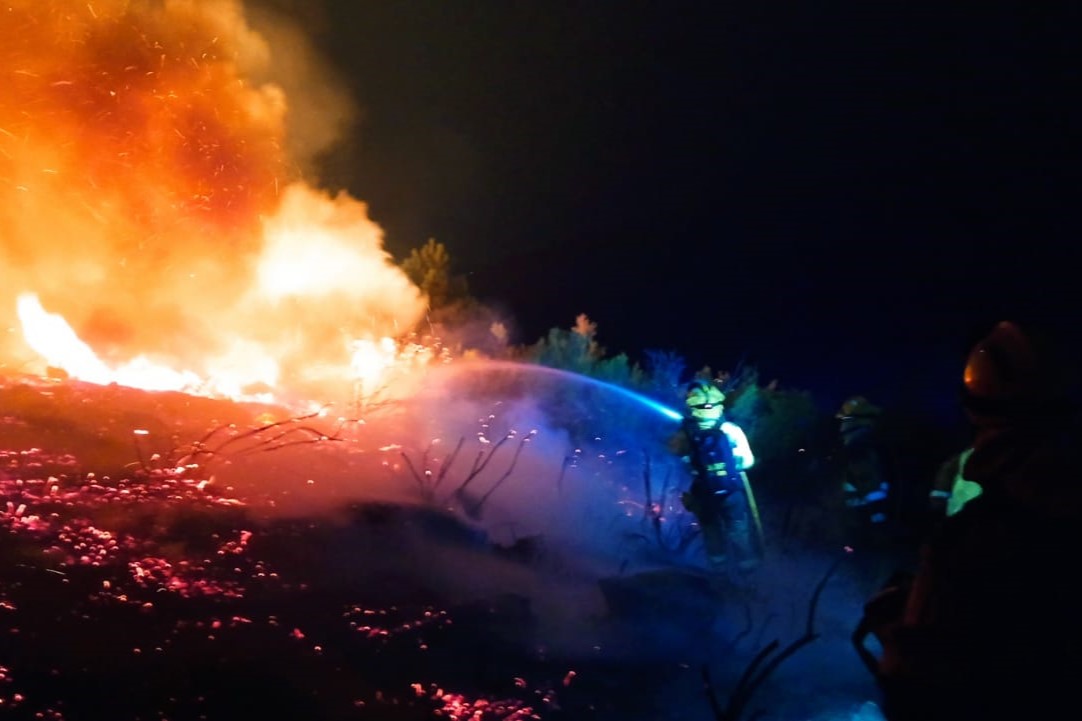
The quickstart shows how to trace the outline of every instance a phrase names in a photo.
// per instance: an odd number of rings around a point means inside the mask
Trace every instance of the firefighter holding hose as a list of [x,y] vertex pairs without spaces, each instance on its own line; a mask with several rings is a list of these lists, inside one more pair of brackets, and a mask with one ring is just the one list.
[[761,525],[746,471],[754,465],[755,459],[745,434],[739,426],[724,419],[724,393],[710,380],[694,380],[687,386],[685,398],[686,413],[680,429],[670,442],[671,450],[682,459],[688,468],[692,479],[689,488],[682,496],[685,508],[695,515],[700,527],[708,561],[716,568],[727,568],[732,556],[737,571],[748,572],[758,567],[762,557]]

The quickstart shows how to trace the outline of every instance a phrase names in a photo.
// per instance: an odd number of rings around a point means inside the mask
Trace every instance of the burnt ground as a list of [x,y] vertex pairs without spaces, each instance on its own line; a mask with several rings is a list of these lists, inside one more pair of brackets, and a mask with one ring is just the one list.
[[[718,579],[681,564],[585,580],[541,552],[542,543],[498,544],[459,517],[432,506],[379,499],[341,499],[333,514],[283,516],[266,512],[275,501],[250,487],[224,486],[193,466],[176,466],[180,449],[224,426],[241,436],[255,427],[275,428],[271,408],[84,384],[10,379],[0,389],[0,717],[20,719],[622,719],[715,719],[701,678],[706,667],[722,706],[733,696],[750,661],[771,639],[787,645],[804,634],[812,590],[837,559],[832,551],[793,531],[777,549],[769,578]],[[868,584],[842,568],[822,589],[815,621],[817,638],[764,680],[739,718],[867,719],[874,690],[846,642]],[[600,608],[568,602],[542,612],[528,589],[566,583],[604,600]],[[814,513],[809,515],[807,536],[815,536]]]

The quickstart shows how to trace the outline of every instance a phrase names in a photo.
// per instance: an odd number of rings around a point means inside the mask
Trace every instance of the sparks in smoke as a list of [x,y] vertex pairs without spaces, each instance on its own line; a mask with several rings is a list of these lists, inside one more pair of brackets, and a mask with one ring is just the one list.
[[[43,362],[62,368],[57,358],[79,359],[76,377],[148,388],[208,387],[226,395],[246,395],[246,389],[312,385],[349,387],[352,339],[408,332],[422,316],[425,299],[383,249],[383,233],[359,200],[310,187],[286,152],[293,100],[272,80],[277,50],[250,26],[237,0],[101,0],[92,4],[71,0],[12,0],[0,29],[0,67],[8,69],[0,99],[0,294],[0,322],[17,310],[25,328],[28,310],[47,326],[28,328],[26,338],[0,341],[0,361],[24,367],[28,356],[40,353]],[[66,349],[42,352],[41,336],[65,327]],[[39,297],[38,306],[15,298]]]

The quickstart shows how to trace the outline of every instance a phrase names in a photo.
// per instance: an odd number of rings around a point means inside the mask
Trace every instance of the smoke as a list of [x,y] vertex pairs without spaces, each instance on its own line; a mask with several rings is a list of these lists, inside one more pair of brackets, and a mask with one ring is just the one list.
[[[216,470],[217,483],[231,485],[244,495],[261,494],[277,501],[272,516],[334,515],[350,501],[425,504],[451,513],[467,526],[482,530],[494,544],[509,546],[532,539],[543,540],[546,552],[605,566],[605,572],[615,572],[620,566],[648,556],[655,539],[638,538],[647,532],[644,475],[648,458],[654,476],[654,501],[676,495],[678,463],[655,438],[620,436],[601,415],[579,420],[592,431],[589,438],[580,438],[546,407],[546,395],[555,384],[552,380],[532,378],[515,393],[507,393],[482,361],[470,362],[476,373],[464,373],[455,367],[425,370],[418,387],[406,397],[374,408],[357,422],[346,413],[309,421],[327,441],[278,449],[272,454],[251,453],[242,443],[231,446],[239,456]],[[663,430],[674,427],[648,409],[634,410],[614,394],[608,401],[627,417],[639,413]],[[574,393],[574,382],[560,381]]]
[[358,119],[357,108],[334,68],[322,58],[310,39],[297,22],[305,22],[306,29],[314,20],[310,17],[295,21],[291,19],[294,15],[318,13],[319,9],[314,3],[303,3],[304,8],[292,7],[289,15],[266,6],[265,2],[253,2],[248,5],[246,15],[267,47],[275,50],[260,55],[260,62],[250,68],[250,80],[257,84],[273,84],[282,90],[290,101],[286,122],[286,154],[300,169],[306,178],[314,178],[315,162],[320,154],[333,150],[336,144]]
[[[670,554],[663,550],[645,513],[644,462],[649,456],[655,480],[653,497],[672,512],[671,524],[689,523],[677,499],[680,479],[666,470],[679,464],[650,434],[628,435],[626,429],[639,424],[666,433],[674,426],[654,411],[610,391],[597,398],[606,404],[569,425],[552,401],[557,394],[583,395],[575,379],[552,377],[527,365],[514,374],[498,363],[460,361],[445,367],[425,367],[414,380],[417,385],[407,397],[372,408],[358,423],[331,417],[304,420],[329,440],[286,445],[262,454],[237,443],[208,469],[217,487],[260,502],[250,504],[271,519],[292,519],[316,525],[330,536],[322,562],[333,566],[328,575],[352,579],[374,589],[393,584],[397,593],[433,591],[454,604],[514,597],[528,600],[538,638],[569,653],[591,653],[605,630],[597,622],[608,612],[599,580],[670,565],[696,565],[697,548]],[[606,411],[618,410],[622,428],[614,427]]]
[[[203,373],[216,365],[250,362],[262,353],[289,367],[301,347],[314,366],[341,357],[349,337],[407,331],[423,314],[423,298],[382,250],[383,236],[362,202],[309,187],[303,174],[314,154],[328,149],[350,118],[349,105],[298,30],[265,18],[258,33],[249,25],[241,5],[233,0],[16,0],[8,4],[0,32],[0,64],[5,74],[0,92],[0,321],[14,329],[15,298],[21,293],[37,293],[46,310],[61,314],[104,360],[117,363],[141,353]],[[19,364],[34,356],[10,329],[0,347],[0,357]]]
[[[407,398],[373,408],[360,423],[340,427],[330,417],[323,428],[331,440],[253,456],[215,471],[216,483],[235,487],[243,497],[261,493],[273,502],[268,515],[302,520],[328,532],[325,558],[333,575],[401,597],[432,592],[451,603],[524,601],[533,629],[517,628],[516,640],[530,639],[569,656],[655,658],[735,664],[733,679],[770,639],[786,644],[805,633],[810,600],[818,583],[843,554],[829,544],[782,543],[780,508],[764,507],[769,553],[755,576],[718,589],[708,565],[679,496],[689,479],[664,442],[677,426],[652,407],[585,379],[548,373],[544,368],[487,361],[460,361],[441,368],[425,367]],[[851,623],[869,591],[846,560],[827,586],[816,615],[817,651],[788,664],[812,677],[861,689],[869,680],[850,650]]]

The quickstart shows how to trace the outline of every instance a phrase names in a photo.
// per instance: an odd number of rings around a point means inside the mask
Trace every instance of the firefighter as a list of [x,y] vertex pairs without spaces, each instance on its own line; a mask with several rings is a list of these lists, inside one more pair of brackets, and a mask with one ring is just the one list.
[[[1082,480],[1078,466],[1079,426],[1068,371],[1036,336],[1011,322],[999,323],[969,354],[963,378],[963,405],[974,429],[973,449],[964,466],[966,478],[980,485],[981,493],[944,521],[924,545],[916,575],[908,582],[895,584],[870,602],[853,641],[884,690],[884,711],[890,721],[1043,718],[1057,715],[1074,702],[1077,669],[1082,667],[1082,614],[1078,613],[1075,570],[1082,554]],[[883,646],[880,659],[870,655],[862,640],[873,633]]]
[[882,411],[863,396],[854,396],[843,402],[835,417],[840,423],[842,491],[846,510],[847,543],[859,546],[879,546],[884,527],[888,520],[890,486],[884,467],[879,447],[877,427]]
[[724,420],[724,393],[712,381],[696,380],[687,386],[685,399],[686,413],[681,428],[671,441],[671,448],[687,465],[692,479],[689,488],[682,497],[685,508],[695,515],[700,528],[708,560],[716,568],[727,569],[731,553],[737,570],[743,572],[751,571],[760,564],[762,553],[761,525],[746,471],[754,465],[755,459],[745,434],[738,425]]
[[953,516],[960,511],[965,504],[980,495],[982,486],[965,478],[965,465],[974,450],[969,447],[947,459],[939,468],[933,483],[933,487],[929,494],[929,506],[933,515],[938,518]]

